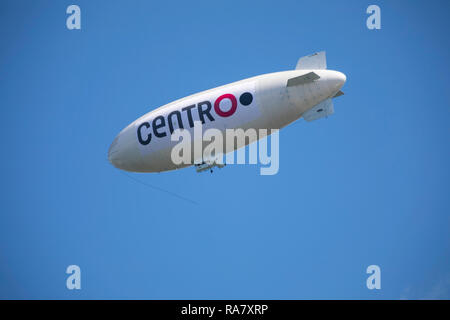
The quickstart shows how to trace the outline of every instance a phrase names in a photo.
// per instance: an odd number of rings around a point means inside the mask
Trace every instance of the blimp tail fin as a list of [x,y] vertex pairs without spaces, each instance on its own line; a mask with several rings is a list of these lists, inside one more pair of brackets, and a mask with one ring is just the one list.
[[341,91],[339,91],[331,98],[336,98],[340,96],[344,95],[344,92],[340,90]]
[[312,82],[321,78],[314,72],[310,72],[308,73],[294,78],[288,79],[287,86],[289,87],[293,86],[300,85]]
[[334,109],[332,99],[330,98],[323,101],[315,106],[311,109],[306,112],[302,115],[305,120],[309,122],[310,121],[316,120],[330,115],[334,113]]
[[296,67],[297,70],[306,70],[323,69],[327,69],[326,56],[326,55],[325,51],[321,51],[308,56],[302,57],[298,60]]

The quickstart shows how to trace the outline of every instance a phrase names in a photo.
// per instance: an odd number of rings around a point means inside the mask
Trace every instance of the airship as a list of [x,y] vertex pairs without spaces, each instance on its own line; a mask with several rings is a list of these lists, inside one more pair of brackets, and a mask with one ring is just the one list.
[[[108,150],[108,160],[117,168],[132,172],[160,172],[173,170],[195,165],[198,172],[224,166],[213,159],[194,159],[189,163],[178,164],[171,160],[171,152],[177,142],[170,138],[176,130],[193,131],[196,124],[200,124],[205,130],[213,128],[222,132],[229,128],[280,129],[301,118],[309,122],[326,117],[334,113],[333,99],[342,95],[341,89],[346,81],[346,76],[340,72],[327,69],[326,53],[323,51],[299,58],[295,69],[256,76],[197,93],[174,101],[149,112],[131,123],[116,136]],[[237,149],[251,142],[246,140],[242,146],[236,145]]]

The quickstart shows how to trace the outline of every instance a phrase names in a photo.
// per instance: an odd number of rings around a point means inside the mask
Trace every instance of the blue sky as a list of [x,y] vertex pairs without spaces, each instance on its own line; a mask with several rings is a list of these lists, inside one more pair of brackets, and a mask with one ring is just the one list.
[[[39,1],[2,1],[0,5],[0,78],[1,136],[0,298],[63,299],[375,299],[450,298],[450,256],[449,143],[450,131],[448,1],[282,1],[177,1]],[[346,73],[345,95],[335,100],[335,114],[329,118],[309,123],[300,120],[280,131],[280,172],[273,176],[261,176],[257,165],[229,166],[212,174],[197,174],[193,168],[158,174],[124,174],[107,163],[107,150],[115,135],[131,121],[159,106],[187,95],[258,74],[293,69],[299,57],[321,50],[327,51],[328,67]],[[81,6],[82,30],[66,29],[66,7],[72,3]],[[81,266],[82,290],[67,290],[65,269],[72,264]],[[367,30],[365,9],[371,4],[380,5],[382,30]],[[381,266],[381,290],[366,289],[366,267],[373,264]],[[199,203],[195,205],[156,188],[170,191]]]

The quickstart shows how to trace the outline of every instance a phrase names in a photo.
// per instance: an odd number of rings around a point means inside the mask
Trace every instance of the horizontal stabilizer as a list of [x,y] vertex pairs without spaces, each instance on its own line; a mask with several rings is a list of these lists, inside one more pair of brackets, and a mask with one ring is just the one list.
[[308,56],[303,57],[298,60],[296,67],[296,69],[308,70],[321,69],[327,69],[326,56],[325,51],[321,51]]
[[336,98],[340,96],[344,95],[344,92],[340,91],[339,91],[331,98]]
[[323,101],[315,106],[311,109],[307,111],[303,114],[303,118],[307,121],[311,121],[319,119],[325,117],[334,113],[334,109],[332,100],[330,98]]
[[320,78],[317,74],[313,72],[309,72],[309,73],[296,77],[289,79],[288,78],[287,87],[288,87],[300,85],[312,82]]

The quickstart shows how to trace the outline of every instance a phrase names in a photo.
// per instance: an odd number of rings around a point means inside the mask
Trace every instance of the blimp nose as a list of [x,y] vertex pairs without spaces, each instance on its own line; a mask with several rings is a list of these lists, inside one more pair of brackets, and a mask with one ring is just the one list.
[[135,147],[135,144],[133,138],[133,133],[130,127],[128,127],[118,134],[111,144],[108,151],[108,159],[111,164],[117,168],[129,171],[134,171],[138,168],[140,161],[140,156]]
[[113,140],[113,141],[110,146],[108,152],[108,159],[110,163],[116,167],[118,167],[118,165],[120,162],[120,149],[118,145],[119,135]]

